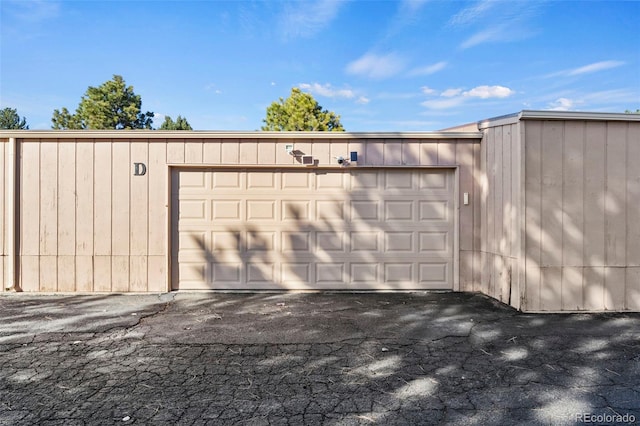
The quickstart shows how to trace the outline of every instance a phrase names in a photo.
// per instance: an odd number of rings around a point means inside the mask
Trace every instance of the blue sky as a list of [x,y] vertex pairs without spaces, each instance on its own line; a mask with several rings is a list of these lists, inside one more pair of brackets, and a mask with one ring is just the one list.
[[119,74],[142,97],[143,109],[155,112],[154,124],[159,127],[165,115],[184,115],[196,130],[259,130],[268,104],[288,95],[293,86],[313,94],[321,106],[339,114],[347,131],[408,131],[435,130],[527,109],[546,109],[617,112],[640,108],[640,1],[417,1],[112,1],[0,0],[0,106],[16,108],[33,129],[49,129],[53,110],[64,106],[74,111],[88,86],[97,86]]

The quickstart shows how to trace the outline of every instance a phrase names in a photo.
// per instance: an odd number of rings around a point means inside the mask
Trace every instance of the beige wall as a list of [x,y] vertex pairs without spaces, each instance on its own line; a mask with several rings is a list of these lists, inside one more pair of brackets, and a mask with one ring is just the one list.
[[[296,150],[313,155],[319,162],[319,167],[336,167],[333,157],[359,151],[359,166],[422,166],[457,167],[459,171],[459,290],[472,290],[479,277],[480,218],[480,196],[475,168],[480,159],[479,138],[470,134],[441,136],[372,138],[347,136],[297,139],[246,135],[198,138],[195,133],[181,139],[179,135],[164,134],[168,138],[152,139],[120,133],[112,138],[89,138],[91,134],[48,132],[41,138],[18,138],[19,166],[19,183],[18,246],[19,250],[18,291],[64,292],[71,291],[88,292],[167,291],[169,287],[169,254],[168,190],[170,165],[245,166],[279,166],[303,167],[285,151],[285,144],[294,143]],[[133,176],[133,162],[141,162],[147,165],[146,176]],[[466,206],[461,202],[464,192],[469,193],[470,204]]]
[[525,164],[526,216],[524,227],[525,231],[526,291],[522,309],[534,311],[585,310],[595,311],[610,310],[640,310],[640,122],[598,121],[558,121],[528,120],[523,122],[525,137]]
[[9,145],[6,141],[0,145],[0,204],[0,277],[3,283],[1,292],[3,291],[8,280],[5,274],[7,267],[7,240],[6,236],[7,230],[7,208],[6,201],[7,193],[6,176],[8,168],[7,160],[7,153]]
[[482,195],[481,228],[481,275],[477,290],[525,311],[571,311],[640,310],[640,187],[640,122],[568,119],[562,120],[499,120],[486,127],[482,143],[480,171]]
[[[90,140],[46,139],[20,141],[19,146],[20,157],[19,248],[20,255],[18,285],[21,291],[166,291],[166,229],[166,151],[165,144],[150,144],[145,140],[138,141],[99,139]],[[132,177],[132,161],[146,162],[149,170],[146,177]]]
[[[297,151],[315,156],[321,167],[336,167],[334,157],[358,150],[360,167],[451,167],[457,170],[458,187],[457,258],[455,289],[481,292],[526,311],[640,310],[640,120],[623,115],[587,114],[541,118],[527,111],[481,123],[485,133],[482,142],[474,133],[393,135],[285,136],[262,133],[225,134],[100,132],[17,132],[18,165],[18,291],[167,291],[169,287],[169,189],[170,167],[179,165],[285,167],[304,168],[285,152],[285,144],[294,143]],[[2,229],[0,236],[0,276],[8,283],[9,175],[9,143],[4,132],[0,152],[0,209]],[[146,163],[147,176],[133,176],[133,162]],[[469,193],[469,205],[463,205],[464,193]],[[146,139],[149,134],[163,138]]]
[[519,278],[521,250],[520,244],[521,212],[521,171],[522,151],[521,124],[517,122],[493,127],[486,129],[481,148],[481,161],[480,170],[482,194],[481,205],[481,242],[480,259],[482,274],[476,282],[476,290],[516,307],[520,308],[520,293]]

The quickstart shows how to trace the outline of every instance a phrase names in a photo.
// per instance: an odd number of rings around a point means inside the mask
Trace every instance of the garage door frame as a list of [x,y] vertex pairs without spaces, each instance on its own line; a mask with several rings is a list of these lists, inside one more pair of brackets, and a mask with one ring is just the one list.
[[[459,166],[370,166],[344,167],[313,167],[265,165],[218,165],[196,164],[168,164],[167,177],[167,259],[166,263],[167,269],[167,283],[168,291],[177,291],[179,279],[178,274],[178,243],[177,239],[179,214],[178,209],[178,202],[174,202],[174,191],[180,191],[176,184],[178,172],[184,170],[197,170],[201,169],[230,171],[237,170],[257,170],[261,171],[280,170],[336,171],[337,170],[345,172],[359,170],[420,170],[424,171],[431,170],[450,170],[453,174],[453,264],[452,291],[460,291],[459,274],[459,234],[460,199],[459,188]],[[190,291],[206,291],[239,293],[244,292],[248,293],[259,292],[280,292],[288,290],[244,290],[212,289],[210,290],[186,290]],[[372,290],[353,290],[345,289],[346,292],[372,292]],[[387,290],[395,292],[404,290]],[[386,290],[375,290],[379,292]]]

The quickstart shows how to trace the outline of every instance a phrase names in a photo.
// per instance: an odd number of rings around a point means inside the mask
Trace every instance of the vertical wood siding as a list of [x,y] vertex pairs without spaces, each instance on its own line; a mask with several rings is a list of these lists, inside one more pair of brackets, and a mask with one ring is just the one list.
[[[85,138],[72,140],[55,139],[28,139],[19,141],[20,165],[19,169],[20,191],[19,206],[20,240],[19,291],[82,292],[160,292],[168,290],[168,263],[169,235],[167,217],[169,206],[168,182],[170,165],[300,166],[298,160],[285,152],[285,144],[294,143],[297,151],[315,156],[321,166],[336,166],[334,157],[358,151],[358,166],[451,166],[459,168],[459,231],[460,263],[459,286],[461,290],[475,290],[481,266],[477,254],[480,243],[480,207],[479,178],[474,171],[480,163],[480,141],[476,139],[417,140],[387,139],[306,139],[302,140],[280,139],[95,139]],[[146,163],[147,172],[145,176],[134,176],[133,163]],[[465,206],[462,202],[465,191],[469,194],[470,205]],[[6,252],[2,234],[3,257]],[[4,207],[4,192],[0,201]]]
[[477,281],[478,290],[505,303],[520,307],[519,263],[520,251],[519,234],[521,213],[520,202],[521,143],[520,124],[509,124],[487,128],[480,151],[480,178],[483,178],[480,220],[481,234],[481,244],[477,244],[482,273]]
[[6,286],[3,283],[8,283],[8,278],[5,273],[7,269],[8,254],[7,239],[7,219],[8,215],[6,203],[7,193],[7,177],[6,175],[8,170],[7,157],[8,157],[7,152],[9,144],[7,140],[0,140],[0,224],[0,278],[3,284],[1,289],[0,287],[0,292],[4,291]]
[[76,218],[75,227],[75,290],[81,292],[92,292],[94,287],[93,266],[94,240],[94,186],[94,174],[95,166],[94,162],[95,144],[90,140],[84,143],[75,144],[76,152],[76,162],[75,166],[76,182],[76,190],[75,213]]
[[[129,180],[130,188],[129,194],[130,200],[130,207],[129,211],[130,223],[129,245],[130,249],[129,266],[129,290],[135,292],[147,291],[148,273],[149,216],[149,179],[139,178]],[[130,146],[130,167],[133,167],[133,163],[142,163],[149,166],[149,145],[148,140],[133,141]]]
[[58,235],[57,260],[58,282],[57,291],[76,291],[76,267],[75,263],[76,247],[76,195],[77,191],[76,184],[76,145],[74,141],[59,142],[58,148],[59,158],[65,162],[59,161],[57,181],[58,190],[57,231]]
[[40,143],[30,143],[28,144],[20,144],[21,155],[20,162],[20,252],[20,278],[18,282],[21,291],[40,291],[40,285],[40,167]]
[[526,176],[525,241],[526,283],[526,310],[536,311],[581,310],[640,310],[640,223],[638,219],[640,208],[640,123],[631,122],[535,121],[525,121]]

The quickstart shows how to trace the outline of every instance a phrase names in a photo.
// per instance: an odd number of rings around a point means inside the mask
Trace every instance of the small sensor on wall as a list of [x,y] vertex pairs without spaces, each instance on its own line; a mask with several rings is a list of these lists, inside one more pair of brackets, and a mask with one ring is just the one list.
[[314,161],[313,156],[309,155],[304,155],[301,157],[301,161],[303,165],[314,165]]

